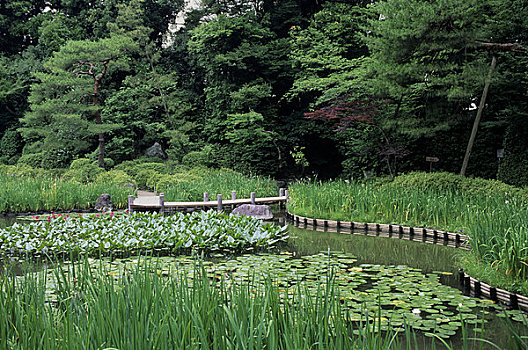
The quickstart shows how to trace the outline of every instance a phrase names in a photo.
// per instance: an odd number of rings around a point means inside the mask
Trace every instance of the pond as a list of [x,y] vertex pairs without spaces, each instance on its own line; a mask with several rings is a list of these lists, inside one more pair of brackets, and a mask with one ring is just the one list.
[[[226,258],[217,257],[203,263],[211,275],[226,276],[233,282],[246,280],[250,274],[266,274],[271,270],[285,294],[294,291],[297,285],[312,290],[326,283],[329,273],[334,277],[334,284],[338,286],[342,304],[349,309],[353,318],[361,323],[364,310],[373,314],[380,313],[383,321],[380,328],[399,327],[404,323],[425,334],[434,333],[448,339],[456,348],[461,339],[461,319],[465,321],[472,330],[468,335],[491,340],[502,348],[507,347],[510,332],[505,321],[496,315],[502,311],[486,301],[465,297],[458,288],[456,258],[461,250],[436,244],[428,244],[400,239],[368,236],[361,232],[350,234],[317,231],[289,226],[290,237],[285,245],[274,253],[248,254]],[[169,256],[158,259],[160,273],[166,273],[176,266],[180,269],[190,268],[189,258]],[[122,259],[103,259],[104,264],[116,273],[129,264],[137,264],[137,257]],[[12,224],[13,218],[0,218],[0,227]],[[100,264],[94,259],[94,268]],[[485,323],[481,332],[483,319]]]

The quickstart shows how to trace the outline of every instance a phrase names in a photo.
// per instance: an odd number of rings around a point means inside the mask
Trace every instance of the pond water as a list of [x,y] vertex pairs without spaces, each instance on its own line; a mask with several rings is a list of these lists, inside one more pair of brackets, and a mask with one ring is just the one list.
[[[509,347],[510,333],[507,324],[502,318],[496,316],[496,309],[490,309],[488,302],[463,296],[458,288],[456,257],[462,250],[436,244],[429,244],[401,239],[368,236],[363,231],[356,234],[316,231],[309,229],[289,226],[290,237],[280,253],[272,254],[244,255],[227,259],[217,259],[207,262],[206,266],[211,274],[228,272],[233,280],[244,280],[248,275],[250,268],[262,273],[269,271],[277,273],[284,288],[293,288],[299,284],[304,287],[314,288],[323,283],[329,269],[336,275],[335,283],[339,286],[343,304],[349,307],[352,313],[361,319],[361,310],[368,309],[373,313],[381,306],[383,319],[390,319],[393,326],[409,323],[417,330],[443,335],[457,349],[461,343],[460,318],[464,319],[472,330],[476,326],[478,333],[471,331],[468,336],[489,339],[502,348]],[[107,259],[108,266],[117,271],[125,265],[138,263],[134,258],[111,260]],[[164,257],[161,262],[166,266],[182,265],[190,260],[186,257]],[[12,217],[2,217],[0,221],[0,228],[11,224],[16,220]],[[420,340],[420,348],[427,348],[428,340]],[[485,320],[484,333],[479,332],[481,320]],[[484,349],[493,348],[483,344]]]

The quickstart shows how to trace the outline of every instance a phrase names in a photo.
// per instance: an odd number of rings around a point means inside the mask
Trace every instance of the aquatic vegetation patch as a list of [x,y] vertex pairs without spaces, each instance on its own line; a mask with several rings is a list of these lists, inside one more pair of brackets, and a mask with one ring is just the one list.
[[[234,274],[229,272],[216,283],[211,283],[210,275],[195,260],[179,260],[186,270],[180,270],[174,259],[169,267],[157,261],[131,261],[124,267],[121,262],[96,260],[92,265],[83,260],[79,263],[57,265],[38,273],[26,272],[20,277],[8,266],[1,269],[0,290],[0,347],[7,349],[129,349],[317,349],[411,349],[434,348],[435,338],[427,339],[413,331],[407,326],[385,332],[376,332],[373,325],[382,320],[374,315],[365,315],[366,323],[351,322],[347,314],[342,312],[342,303],[333,293],[333,283],[331,277],[313,293],[300,287],[295,294],[283,293],[275,278],[245,278],[233,284]],[[465,348],[474,348],[479,342],[465,337],[464,342]],[[214,266],[208,263],[208,270]]]
[[[488,300],[475,299],[465,296],[457,289],[444,285],[440,281],[440,276],[447,272],[436,272],[424,275],[419,269],[393,265],[389,266],[365,264],[358,264],[353,256],[337,253],[296,257],[289,253],[275,254],[245,254],[229,260],[203,261],[204,270],[210,278],[227,288],[237,288],[251,281],[271,279],[271,283],[278,288],[278,294],[280,302],[291,302],[302,290],[303,298],[316,298],[320,291],[331,287],[333,296],[339,301],[339,309],[346,315],[348,320],[356,325],[371,327],[371,331],[398,331],[407,326],[417,331],[424,332],[426,336],[448,338],[460,331],[463,323],[479,333],[491,311],[504,311],[501,307]],[[196,260],[188,256],[168,256],[156,258],[148,263],[151,273],[166,277],[185,276],[188,285],[192,286],[197,276],[195,272]],[[124,274],[139,264],[145,265],[144,258],[140,258],[92,260],[91,268],[95,271],[103,268],[109,276],[114,277],[116,281],[123,279]],[[253,298],[258,288],[248,290]],[[512,314],[515,320],[521,316]],[[354,332],[359,333],[359,327]]]
[[4,229],[0,229],[0,250],[5,253],[48,253],[84,252],[131,251],[149,249],[160,249],[170,252],[193,248],[214,251],[219,250],[240,251],[257,247],[271,247],[277,242],[287,239],[286,227],[281,227],[271,224],[262,224],[262,221],[250,217],[230,215],[213,211],[185,214],[180,213],[164,216],[159,214],[137,213],[116,216],[112,213],[91,215],[73,214],[46,216],[28,224],[16,224]]

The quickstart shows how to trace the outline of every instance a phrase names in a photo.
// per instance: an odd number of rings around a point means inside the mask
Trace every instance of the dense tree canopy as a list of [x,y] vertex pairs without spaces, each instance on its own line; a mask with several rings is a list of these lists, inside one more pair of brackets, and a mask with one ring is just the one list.
[[[171,161],[231,168],[277,176],[316,174],[325,177],[342,175],[360,177],[368,173],[395,175],[399,171],[427,169],[426,156],[440,157],[437,169],[459,171],[493,56],[496,60],[467,174],[501,179],[516,184],[527,184],[528,89],[527,0],[494,1],[419,0],[363,1],[272,0],[204,0],[201,8],[188,11],[184,28],[169,33],[169,26],[184,7],[184,0],[111,0],[94,3],[86,0],[0,1],[0,161],[8,164],[35,158],[45,167],[65,166],[78,157],[98,159],[100,166],[140,157],[155,141],[161,144]],[[505,148],[505,156],[499,170],[496,149]]]

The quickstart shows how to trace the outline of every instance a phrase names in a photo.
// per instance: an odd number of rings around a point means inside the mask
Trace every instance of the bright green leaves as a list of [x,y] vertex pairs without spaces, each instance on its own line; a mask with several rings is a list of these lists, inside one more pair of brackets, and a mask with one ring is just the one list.
[[130,215],[99,214],[95,215],[53,215],[26,225],[17,224],[0,231],[0,244],[3,250],[13,249],[21,253],[56,253],[77,250],[87,252],[116,250],[127,252],[144,249],[155,249],[171,252],[191,248],[213,251],[240,251],[259,247],[270,248],[275,242],[287,239],[286,228],[268,224],[263,225],[261,221],[251,217],[230,215],[208,211],[185,215],[180,213],[168,216],[137,213]]
[[360,40],[360,23],[366,19],[365,11],[355,6],[343,4],[328,4],[319,12],[315,16],[309,27],[302,30],[296,27],[292,27],[291,34],[291,41],[292,49],[290,54],[294,67],[298,68],[297,77],[289,94],[289,98],[301,97],[305,94],[314,94],[318,97],[313,101],[312,106],[320,106],[342,96],[360,92],[362,83],[360,77],[364,60],[362,56],[367,54],[366,48]]

